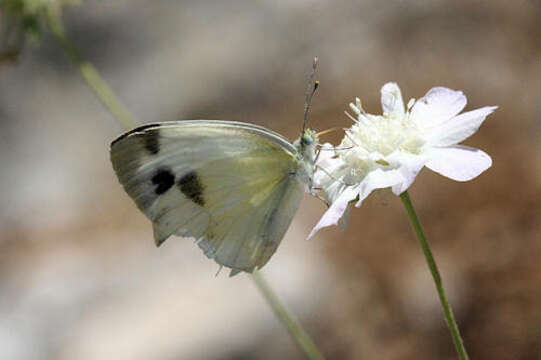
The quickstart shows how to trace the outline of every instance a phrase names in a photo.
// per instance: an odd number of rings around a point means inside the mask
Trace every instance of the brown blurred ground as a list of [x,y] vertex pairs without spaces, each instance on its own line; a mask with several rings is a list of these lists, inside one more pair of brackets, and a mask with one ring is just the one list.
[[[245,2],[241,1],[136,1],[87,1],[65,13],[68,31],[83,52],[97,67],[141,122],[197,118],[241,120],[264,125],[293,139],[299,132],[306,75],[313,55],[319,56],[321,88],[314,101],[310,123],[317,129],[350,125],[343,113],[351,99],[358,95],[369,112],[379,113],[379,87],[390,79],[399,83],[406,98],[422,96],[430,87],[440,85],[465,91],[471,109],[487,105],[501,106],[466,144],[483,149],[493,157],[494,166],[471,183],[456,183],[424,170],[410,191],[440,266],[442,275],[472,359],[541,359],[541,265],[541,148],[540,144],[541,38],[539,1],[401,1],[327,2],[315,0]],[[217,268],[187,239],[172,239],[160,250],[153,247],[150,226],[118,186],[108,160],[108,144],[122,130],[87,88],[52,38],[46,36],[39,47],[27,48],[16,65],[0,67],[0,227],[0,359],[303,359],[246,276],[214,278]],[[276,289],[299,317],[329,359],[451,359],[455,357],[430,276],[398,198],[383,192],[375,195],[353,213],[351,226],[345,234],[331,227],[308,242],[302,240],[325,209],[317,200],[306,198],[288,235],[265,271]]]

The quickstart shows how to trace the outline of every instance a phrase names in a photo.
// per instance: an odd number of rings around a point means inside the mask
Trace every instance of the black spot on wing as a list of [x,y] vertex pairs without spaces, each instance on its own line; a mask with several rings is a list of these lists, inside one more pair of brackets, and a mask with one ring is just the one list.
[[203,192],[204,188],[196,172],[192,171],[181,177],[178,183],[179,188],[181,192],[195,203],[199,205],[204,206],[205,202],[203,198]]
[[157,130],[153,131],[143,134],[143,136],[144,146],[147,151],[154,155],[159,153],[160,149],[159,139],[160,135],[159,129],[155,129]]
[[154,192],[158,195],[162,194],[169,190],[173,186],[175,179],[175,177],[171,170],[164,168],[157,170],[157,171],[151,180],[154,185],[157,185]]

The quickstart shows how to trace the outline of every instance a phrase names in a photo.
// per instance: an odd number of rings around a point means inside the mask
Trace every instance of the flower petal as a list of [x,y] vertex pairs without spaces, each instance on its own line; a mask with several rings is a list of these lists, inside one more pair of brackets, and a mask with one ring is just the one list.
[[490,106],[463,113],[443,123],[432,131],[427,137],[428,142],[436,146],[446,146],[458,144],[475,133],[488,115],[498,108],[496,106]]
[[420,99],[416,101],[411,110],[410,118],[418,122],[423,127],[427,127],[436,126],[458,114],[465,106],[467,102],[465,95],[461,91],[457,91],[443,87],[434,87],[428,91],[426,95]]
[[338,224],[339,221],[343,215],[347,208],[350,201],[356,198],[358,193],[358,187],[347,187],[335,201],[330,206],[310,233],[306,239],[309,239],[318,231],[322,228],[325,227]]
[[396,172],[400,178],[402,180],[394,185],[392,190],[395,195],[399,195],[408,189],[414,181],[416,177],[425,164],[429,161],[430,158],[424,154],[419,155],[409,154],[397,151],[389,155],[386,159],[391,165],[395,165],[397,167]]
[[351,216],[352,208],[353,208],[351,204],[348,204],[344,213],[341,217],[338,222],[338,225],[341,231],[345,232],[347,229],[349,225],[349,221]]
[[389,82],[384,85],[381,89],[381,101],[384,115],[397,116],[404,116],[405,112],[404,104],[399,86],[393,82]]
[[363,179],[358,188],[358,194],[359,198],[355,206],[359,207],[364,199],[373,191],[377,189],[385,188],[393,186],[402,182],[403,178],[400,173],[396,169],[392,170],[384,171],[380,169],[376,169],[368,173],[364,179]]
[[457,181],[467,181],[476,177],[492,165],[492,161],[490,156],[481,150],[465,146],[456,145],[454,146],[439,148],[433,148],[429,150],[429,155],[432,159],[425,165],[430,169],[444,176]]

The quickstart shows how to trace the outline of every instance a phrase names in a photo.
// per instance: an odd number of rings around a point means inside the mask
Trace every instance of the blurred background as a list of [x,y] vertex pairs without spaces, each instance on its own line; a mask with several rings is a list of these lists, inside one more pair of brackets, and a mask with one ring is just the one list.
[[[230,119],[263,125],[293,140],[300,132],[306,82],[314,55],[319,57],[320,88],[314,99],[309,124],[317,130],[351,125],[343,112],[357,95],[368,112],[380,114],[379,89],[387,81],[397,81],[406,100],[439,85],[463,91],[469,97],[466,111],[491,104],[501,106],[465,144],[483,149],[493,157],[494,166],[473,181],[459,184],[424,169],[409,190],[437,260],[471,359],[541,359],[541,264],[541,120],[541,3],[536,0],[500,1],[324,1],[318,0],[202,1],[88,0],[63,11],[67,33],[141,123],[181,119]],[[229,279],[226,271],[215,277],[219,266],[205,257],[191,239],[172,238],[158,249],[154,247],[150,223],[136,208],[116,180],[109,161],[109,144],[123,130],[83,81],[45,26],[40,37],[3,49],[0,73],[0,359],[194,359],[227,360],[304,358],[245,273]],[[360,209],[355,209],[347,233],[329,227],[310,241],[303,240],[325,210],[318,200],[306,197],[279,250],[263,270],[271,284],[304,325],[328,359],[452,359],[456,357],[428,268],[399,199],[385,191],[371,196]],[[9,18],[2,8],[0,27],[5,33]],[[325,140],[339,142],[339,134],[329,134]]]

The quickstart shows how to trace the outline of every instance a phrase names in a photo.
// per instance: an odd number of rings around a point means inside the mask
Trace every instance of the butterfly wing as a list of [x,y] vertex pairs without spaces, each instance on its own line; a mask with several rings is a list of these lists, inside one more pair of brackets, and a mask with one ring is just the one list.
[[111,161],[121,184],[140,209],[153,223],[155,241],[158,246],[173,234],[194,237],[206,255],[221,265],[231,268],[233,274],[262,267],[276,250],[290,224],[303,196],[305,186],[296,174],[299,168],[299,155],[295,147],[284,138],[262,127],[237,122],[199,120],[159,123],[142,126],[120,136],[111,144]]

